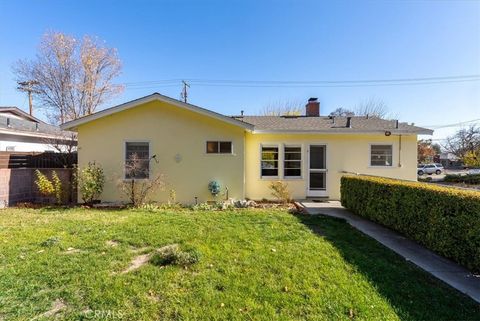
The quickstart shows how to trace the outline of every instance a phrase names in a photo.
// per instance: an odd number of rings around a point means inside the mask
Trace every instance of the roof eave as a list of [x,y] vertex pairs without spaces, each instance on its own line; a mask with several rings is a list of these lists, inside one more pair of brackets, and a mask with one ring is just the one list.
[[414,130],[410,131],[402,130],[391,130],[387,129],[375,130],[354,130],[350,129],[340,130],[327,130],[329,129],[321,130],[259,130],[255,129],[252,134],[384,134],[388,131],[395,135],[401,134],[404,135],[433,135],[433,130],[428,129]]
[[155,93],[150,95],[122,104],[102,110],[93,114],[82,117],[72,121],[70,121],[60,125],[61,130],[76,130],[78,126],[89,122],[98,119],[105,117],[118,112],[132,108],[136,106],[156,100],[169,103],[173,105],[217,119],[224,122],[250,130],[254,129],[253,125],[206,109],[201,107],[179,101],[175,99],[156,93]]

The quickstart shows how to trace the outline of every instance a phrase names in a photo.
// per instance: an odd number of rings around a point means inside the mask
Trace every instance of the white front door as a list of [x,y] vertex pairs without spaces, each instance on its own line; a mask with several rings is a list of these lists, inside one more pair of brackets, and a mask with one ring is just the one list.
[[327,180],[326,151],[326,145],[309,145],[308,154],[308,183],[307,196],[312,197],[318,197],[327,196],[327,188],[326,184]]

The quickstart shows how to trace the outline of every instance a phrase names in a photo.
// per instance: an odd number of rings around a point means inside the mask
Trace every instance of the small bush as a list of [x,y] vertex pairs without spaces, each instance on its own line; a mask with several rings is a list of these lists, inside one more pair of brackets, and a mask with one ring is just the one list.
[[60,179],[55,171],[52,172],[52,179],[50,180],[46,175],[42,173],[37,169],[35,173],[37,177],[35,183],[41,195],[48,197],[54,196],[57,204],[62,204],[62,184]]
[[274,181],[276,182],[272,182],[269,184],[269,188],[271,191],[271,195],[273,196],[279,201],[283,203],[287,203],[291,201],[291,197],[290,193],[288,189],[288,184],[284,182],[278,181]]
[[104,173],[102,167],[98,165],[94,163],[89,163],[86,167],[78,171],[78,183],[80,192],[82,196],[82,200],[87,204],[91,204],[94,201],[98,199],[103,191],[105,180]]
[[209,204],[210,203],[205,202],[203,203],[195,204],[190,207],[192,211],[209,211],[213,210],[218,209],[218,206]]
[[433,180],[433,178],[429,176],[424,178],[423,177],[419,177],[418,180],[420,182],[432,182]]
[[51,237],[40,243],[41,246],[44,247],[51,247],[59,243],[60,239],[58,237],[54,236],[55,237]]
[[42,173],[37,169],[35,172],[37,178],[35,182],[35,183],[40,193],[44,196],[51,196],[54,194],[55,190],[53,183],[50,181],[46,175]]
[[476,185],[480,184],[480,174],[459,175],[457,175],[449,174],[451,175],[446,175],[444,179],[444,182],[463,183],[467,184]]
[[193,249],[187,249],[183,250],[176,244],[172,244],[174,245],[169,245],[162,248],[152,255],[150,262],[151,263],[158,266],[173,265],[186,266],[191,265],[197,263],[200,259],[200,254],[197,250]]
[[344,176],[341,180],[341,201],[343,206],[355,213],[398,231],[408,237],[422,244],[441,255],[452,259],[474,271],[480,271],[480,192],[438,186],[431,184],[403,181],[385,178],[362,176]]
[[57,204],[62,204],[62,198],[63,200],[62,193],[62,184],[56,172],[57,171],[53,171],[52,176],[52,184],[54,188],[54,194],[56,201]]

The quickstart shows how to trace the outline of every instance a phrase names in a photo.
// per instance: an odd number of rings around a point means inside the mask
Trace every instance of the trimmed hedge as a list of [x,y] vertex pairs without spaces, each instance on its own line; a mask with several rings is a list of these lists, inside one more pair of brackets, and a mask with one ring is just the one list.
[[451,174],[445,176],[444,181],[447,182],[462,183],[475,185],[480,184],[480,174],[459,175],[458,175]]
[[456,261],[475,272],[480,271],[480,192],[463,190],[453,188],[436,186],[430,184],[367,176],[344,176],[341,180],[341,202],[344,207],[359,215],[395,230],[420,243],[441,255]]

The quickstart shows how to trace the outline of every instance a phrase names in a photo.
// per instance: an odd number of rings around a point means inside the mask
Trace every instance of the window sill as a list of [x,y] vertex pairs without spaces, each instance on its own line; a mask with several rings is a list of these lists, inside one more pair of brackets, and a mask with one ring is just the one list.
[[146,181],[150,179],[151,178],[124,178],[123,181],[126,182],[130,182],[134,180],[137,181]]
[[381,168],[386,169],[397,168],[397,166],[396,166],[390,165],[392,166],[384,165],[386,166],[381,165],[375,166],[376,165],[371,165],[367,167],[370,168]]
[[272,180],[278,180],[282,179],[278,176],[260,176],[260,179],[263,180],[267,181]]

